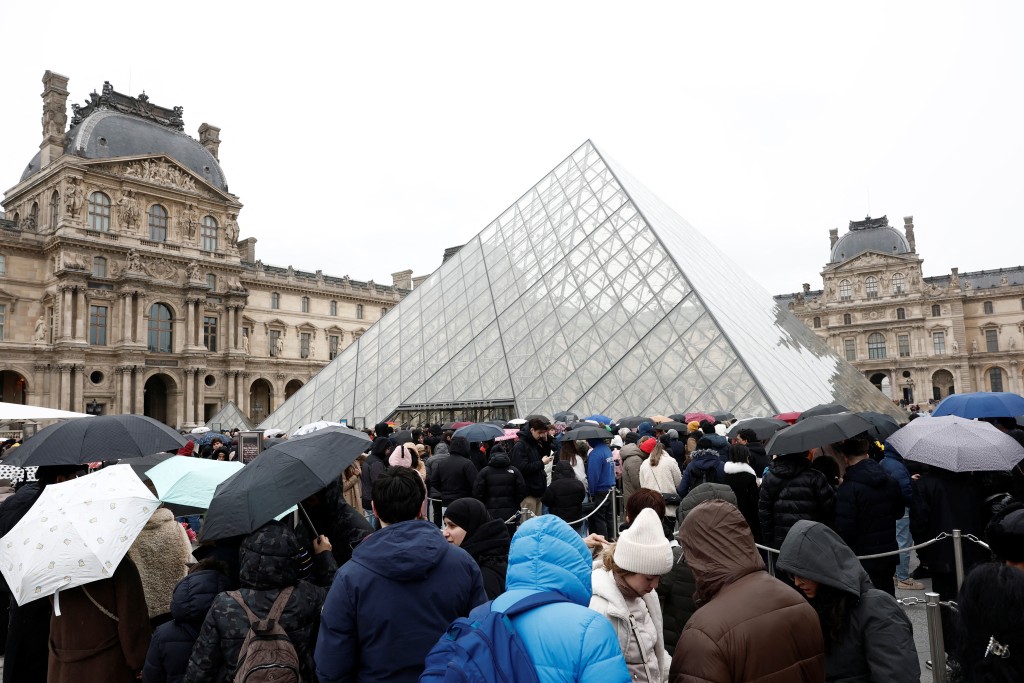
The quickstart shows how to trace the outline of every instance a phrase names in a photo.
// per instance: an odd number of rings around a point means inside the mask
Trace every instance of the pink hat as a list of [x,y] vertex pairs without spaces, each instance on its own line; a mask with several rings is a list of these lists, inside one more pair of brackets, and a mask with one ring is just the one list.
[[389,458],[389,465],[408,468],[412,468],[414,447],[408,443],[404,443],[395,448]]

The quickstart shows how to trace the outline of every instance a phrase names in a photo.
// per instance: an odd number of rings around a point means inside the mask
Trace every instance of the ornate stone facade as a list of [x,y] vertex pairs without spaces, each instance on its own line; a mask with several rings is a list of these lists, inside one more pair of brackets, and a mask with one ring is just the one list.
[[181,107],[169,109],[117,93],[109,83],[83,107],[75,106],[72,127],[66,131],[67,78],[48,72],[44,76],[42,144],[19,183],[5,193],[0,236],[0,399],[71,410],[147,414],[184,429],[204,422],[231,400],[257,424],[403,297],[412,287],[411,271],[396,273],[392,286],[267,265],[256,258],[256,238],[240,239],[240,199],[229,192],[217,159],[220,129],[203,123],[198,141],[184,135]]
[[925,277],[922,269],[923,261],[917,253],[913,217],[905,217],[903,233],[889,226],[887,217],[851,222],[849,232],[840,239],[837,230],[830,230],[832,257],[822,272],[823,289],[813,291],[804,283],[803,291],[774,297],[896,401],[925,403],[955,393],[1001,390],[1024,394],[1024,266],[965,273],[953,268],[949,274]]

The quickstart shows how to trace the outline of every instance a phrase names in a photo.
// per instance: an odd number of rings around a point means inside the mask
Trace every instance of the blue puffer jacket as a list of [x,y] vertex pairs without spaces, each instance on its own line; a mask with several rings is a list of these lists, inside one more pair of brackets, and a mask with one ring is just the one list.
[[[701,449],[693,452],[691,461],[684,470],[677,492],[680,498],[685,498],[687,494],[697,486],[703,483],[725,483],[724,463],[719,457],[717,451],[710,449]],[[701,470],[699,474],[694,474],[694,470]]]
[[507,591],[492,602],[496,609],[503,609],[532,593],[550,590],[563,595],[568,601],[543,606],[512,618],[514,627],[535,666],[540,683],[625,683],[631,680],[611,622],[588,607],[592,592],[591,585],[592,562],[590,553],[577,533],[562,520],[553,515],[544,515],[524,523],[513,537],[506,580]]
[[902,455],[886,442],[884,448],[884,456],[880,462],[881,467],[898,483],[906,507],[911,507],[913,496],[912,480],[904,462]]
[[480,569],[471,556],[464,550],[447,543],[435,525],[423,520],[411,520],[392,524],[370,535],[355,548],[351,560],[338,571],[324,604],[314,658],[319,683],[334,683],[340,681],[415,683],[423,671],[425,656],[452,622],[487,600]]
[[172,621],[163,624],[154,631],[147,654],[142,676],[143,683],[179,683],[183,680],[192,650],[211,604],[218,593],[228,590],[228,578],[220,572],[213,570],[201,570],[185,576],[174,588],[171,605]]

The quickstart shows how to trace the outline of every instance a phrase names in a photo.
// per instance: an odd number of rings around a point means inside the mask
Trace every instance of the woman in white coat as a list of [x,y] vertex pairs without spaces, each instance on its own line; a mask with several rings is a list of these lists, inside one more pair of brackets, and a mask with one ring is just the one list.
[[657,513],[648,508],[641,511],[630,527],[621,533],[617,542],[608,546],[604,552],[601,564],[595,568],[592,577],[592,595],[590,608],[604,615],[614,626],[630,674],[634,681],[650,683],[664,683],[668,678],[670,660],[665,651],[663,636],[663,621],[660,603],[656,591],[661,576],[673,567],[673,554]]
[[[669,494],[678,497],[677,489],[682,478],[682,474],[676,461],[667,451],[662,443],[658,440],[649,456],[640,466],[639,475],[641,487],[657,491],[664,495]],[[666,500],[666,519],[675,520],[677,504],[670,505]]]

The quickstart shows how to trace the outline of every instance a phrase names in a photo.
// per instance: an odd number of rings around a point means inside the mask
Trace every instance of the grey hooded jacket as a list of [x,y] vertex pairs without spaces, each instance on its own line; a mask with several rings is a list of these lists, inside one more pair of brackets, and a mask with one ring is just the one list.
[[802,577],[860,597],[849,616],[847,629],[839,640],[834,640],[826,650],[826,681],[847,683],[917,683],[920,679],[920,669],[910,620],[892,596],[873,587],[867,574],[852,551],[833,530],[818,522],[802,520],[795,523],[782,544],[777,566],[792,575]]

